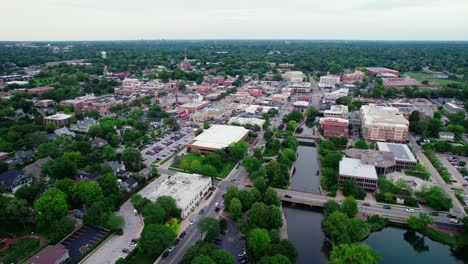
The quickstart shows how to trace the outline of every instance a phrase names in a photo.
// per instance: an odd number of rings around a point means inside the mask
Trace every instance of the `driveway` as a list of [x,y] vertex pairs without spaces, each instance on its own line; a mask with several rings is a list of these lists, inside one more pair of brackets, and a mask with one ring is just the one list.
[[96,251],[89,256],[83,261],[80,263],[91,264],[99,263],[106,264],[114,264],[117,259],[126,257],[127,254],[122,252],[123,248],[132,249],[128,245],[129,241],[134,238],[138,238],[142,230],[143,226],[142,220],[140,216],[135,216],[133,213],[134,208],[129,199],[120,207],[120,211],[116,214],[124,217],[125,221],[125,225],[123,228],[123,236],[115,235],[113,236],[99,247]]

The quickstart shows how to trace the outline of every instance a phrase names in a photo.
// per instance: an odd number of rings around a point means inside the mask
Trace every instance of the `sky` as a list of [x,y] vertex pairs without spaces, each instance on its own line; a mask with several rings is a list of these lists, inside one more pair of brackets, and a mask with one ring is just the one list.
[[193,39],[322,39],[345,40],[468,40],[468,0],[281,0],[100,0],[0,0],[0,40],[28,41],[75,40]]

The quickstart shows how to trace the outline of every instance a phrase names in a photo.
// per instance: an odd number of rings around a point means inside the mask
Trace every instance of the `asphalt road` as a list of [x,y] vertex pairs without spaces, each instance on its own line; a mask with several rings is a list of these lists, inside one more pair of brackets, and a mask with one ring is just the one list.
[[460,202],[455,196],[454,191],[450,188],[454,188],[455,186],[445,183],[445,182],[429,160],[422,151],[421,146],[418,145],[415,138],[409,133],[408,137],[411,148],[416,155],[418,160],[422,165],[428,169],[432,176],[431,179],[433,183],[440,187],[444,189],[444,190],[451,198],[453,202],[454,206],[451,210],[452,214],[457,215],[459,218],[465,215],[463,206]]

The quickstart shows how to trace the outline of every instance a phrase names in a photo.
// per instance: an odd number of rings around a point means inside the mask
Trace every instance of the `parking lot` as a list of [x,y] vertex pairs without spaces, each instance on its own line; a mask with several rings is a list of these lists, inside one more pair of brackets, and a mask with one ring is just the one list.
[[81,256],[81,255],[85,253],[98,242],[108,233],[105,229],[93,226],[85,225],[74,233],[63,242],[61,243],[69,250],[70,264],[76,262]]
[[464,174],[463,168],[467,167],[466,166],[466,162],[464,158],[462,157],[449,156],[438,154],[437,156],[442,163],[448,170],[450,173],[452,177],[451,179],[454,185],[460,185],[464,187],[468,187],[468,175]]
[[151,165],[155,161],[159,161],[163,160],[179,150],[181,148],[182,148],[194,138],[193,128],[189,127],[184,127],[178,131],[170,133],[161,138],[155,140],[143,148],[140,149],[141,153],[146,165]]
[[[228,219],[228,230],[224,234],[220,234],[218,238],[215,242],[215,245],[219,248],[227,251],[233,255],[236,260],[235,264],[236,263],[246,263],[246,256],[239,257],[244,254],[242,253],[245,252],[245,242],[244,238],[237,228],[234,222]],[[242,260],[245,259],[245,261]]]

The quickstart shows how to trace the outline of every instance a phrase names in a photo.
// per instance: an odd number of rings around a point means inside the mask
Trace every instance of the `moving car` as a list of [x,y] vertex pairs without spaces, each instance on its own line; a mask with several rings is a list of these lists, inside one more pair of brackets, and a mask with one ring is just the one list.
[[363,206],[371,206],[371,204],[367,202],[362,203]]
[[430,212],[429,214],[432,216],[439,216],[439,213],[437,212]]
[[454,223],[458,223],[458,220],[454,218],[450,218],[449,221],[449,222]]
[[285,194],[284,197],[287,198],[292,198],[292,196],[287,194]]
[[387,205],[383,205],[383,208],[386,209],[391,210],[391,206]]
[[408,208],[404,210],[409,213],[414,213],[414,209]]

